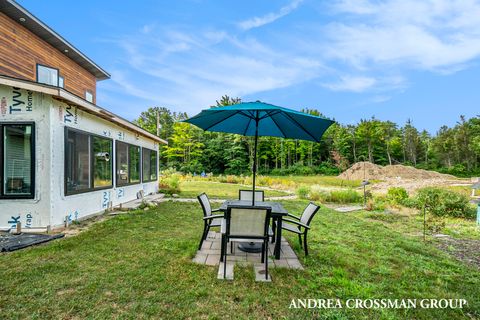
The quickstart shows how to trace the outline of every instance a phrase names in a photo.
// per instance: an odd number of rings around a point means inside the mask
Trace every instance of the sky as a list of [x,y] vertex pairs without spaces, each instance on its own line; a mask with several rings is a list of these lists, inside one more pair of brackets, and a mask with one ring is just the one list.
[[130,120],[137,118],[141,112],[153,106],[166,107],[174,111],[186,112],[191,116],[212,105],[224,95],[239,97],[244,101],[262,101],[293,109],[314,108],[343,124],[353,124],[372,117],[396,122],[402,126],[409,118],[417,128],[427,130],[433,134],[443,125],[453,126],[462,114],[469,118],[480,114],[480,1],[434,0],[430,1],[404,0],[341,0],[337,1],[293,0],[253,0],[221,1],[197,0],[157,1],[151,0],[121,1],[105,0],[101,1],[17,0],[20,4],[56,31],[112,75],[111,79],[97,82],[97,104]]

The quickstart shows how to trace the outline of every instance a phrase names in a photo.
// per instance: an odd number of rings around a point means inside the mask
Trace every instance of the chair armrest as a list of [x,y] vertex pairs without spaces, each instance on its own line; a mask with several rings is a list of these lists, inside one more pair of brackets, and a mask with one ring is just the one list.
[[213,212],[218,212],[223,211],[219,209],[221,208],[217,208],[217,209],[210,210]]
[[220,232],[223,236],[226,232],[226,219],[222,219],[221,225],[221,229]]
[[223,214],[219,215],[221,214],[217,215],[211,215],[207,217],[203,217],[203,220],[209,220],[217,218],[223,218],[224,216]]
[[300,221],[300,217],[298,217],[292,214],[288,213],[287,212],[287,216],[295,219]]
[[295,224],[296,225],[300,226],[306,229],[310,229],[310,227],[298,221],[293,220],[289,219],[283,219],[283,221]]

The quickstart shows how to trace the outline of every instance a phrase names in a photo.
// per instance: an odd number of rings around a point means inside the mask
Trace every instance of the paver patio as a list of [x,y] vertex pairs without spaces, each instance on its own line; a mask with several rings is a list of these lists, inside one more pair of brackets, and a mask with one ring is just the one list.
[[[216,266],[220,264],[221,234],[217,232],[210,231],[205,241],[203,242],[201,250],[198,250],[195,257],[193,258],[193,262],[205,265]],[[276,268],[282,268],[297,269],[304,270],[297,256],[286,240],[282,236],[281,245],[281,259],[278,260],[272,259],[275,243],[269,243],[269,267]],[[242,251],[236,247],[238,243],[234,243],[233,255],[230,251],[230,243],[227,247],[227,251],[228,255],[227,260],[227,268],[229,263],[234,263],[241,266],[257,265],[261,264],[261,253],[247,253]]]

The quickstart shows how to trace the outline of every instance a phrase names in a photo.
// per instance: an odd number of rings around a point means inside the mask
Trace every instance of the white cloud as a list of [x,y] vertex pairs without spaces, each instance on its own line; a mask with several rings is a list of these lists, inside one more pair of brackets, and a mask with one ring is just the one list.
[[[344,0],[336,2],[332,9],[321,11],[321,16],[312,18],[314,13],[310,12],[302,22],[296,21],[295,27],[279,28],[274,34],[248,33],[218,30],[214,26],[203,29],[190,26],[146,24],[134,34],[125,35],[113,41],[124,55],[120,67],[112,68],[112,84],[105,84],[105,88],[112,96],[116,93],[125,93],[151,103],[193,113],[213,103],[224,94],[241,97],[277,89],[292,87],[309,81],[336,92],[366,93],[370,103],[379,103],[406,89],[409,85],[408,72],[412,70],[433,71],[441,75],[456,72],[471,65],[480,55],[480,4],[472,0],[457,1],[437,0],[426,1],[402,0],[371,1],[367,0]],[[276,12],[240,22],[238,26],[244,31],[271,23],[295,10],[302,0],[296,0]]]
[[256,17],[246,20],[239,22],[238,25],[242,30],[247,30],[260,27],[264,25],[269,24],[287,15],[296,9],[300,5],[303,0],[295,0],[283,7],[277,12],[272,12],[260,17]]
[[159,104],[191,112],[207,107],[224,94],[239,97],[265,91],[287,87],[307,81],[318,76],[323,70],[322,64],[317,60],[307,57],[277,51],[251,38],[239,39],[221,31],[199,31],[195,34],[169,30],[170,31],[140,36],[130,36],[117,40],[117,44],[124,49],[125,56],[124,62],[133,69],[129,73],[138,73],[149,80],[142,83],[135,83],[125,71],[114,70],[111,77],[116,86],[106,86],[105,90],[117,90]]
[[344,22],[331,23],[326,29],[331,45],[328,51],[328,56],[348,63],[358,69],[362,69],[374,66],[397,65],[408,68],[438,71],[451,70],[457,70],[468,62],[480,56],[480,4],[475,1],[456,1],[438,0],[434,1],[390,0],[381,2],[363,1],[359,2],[349,1],[341,1],[334,7],[338,13],[349,14],[350,18]]
[[373,87],[377,81],[373,78],[369,77],[355,76],[350,76],[342,76],[339,81],[332,83],[324,83],[323,86],[330,89],[334,91],[341,91],[362,92]]

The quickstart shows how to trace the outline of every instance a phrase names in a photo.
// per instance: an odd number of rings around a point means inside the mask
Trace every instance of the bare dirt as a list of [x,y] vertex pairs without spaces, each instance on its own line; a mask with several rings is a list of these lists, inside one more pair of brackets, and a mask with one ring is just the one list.
[[470,183],[457,178],[451,175],[438,173],[439,172],[425,170],[403,165],[392,165],[382,166],[367,162],[358,162],[353,165],[347,170],[339,175],[339,178],[349,180],[377,180],[381,182],[372,184],[371,189],[379,193],[385,193],[391,187],[395,186],[404,188],[408,191],[414,191],[420,188],[431,186],[442,186],[461,185],[463,181],[466,185]]
[[457,259],[469,265],[480,269],[480,240],[466,239],[456,239],[448,236],[444,237],[438,238],[435,244],[439,249],[448,253],[453,256]]

